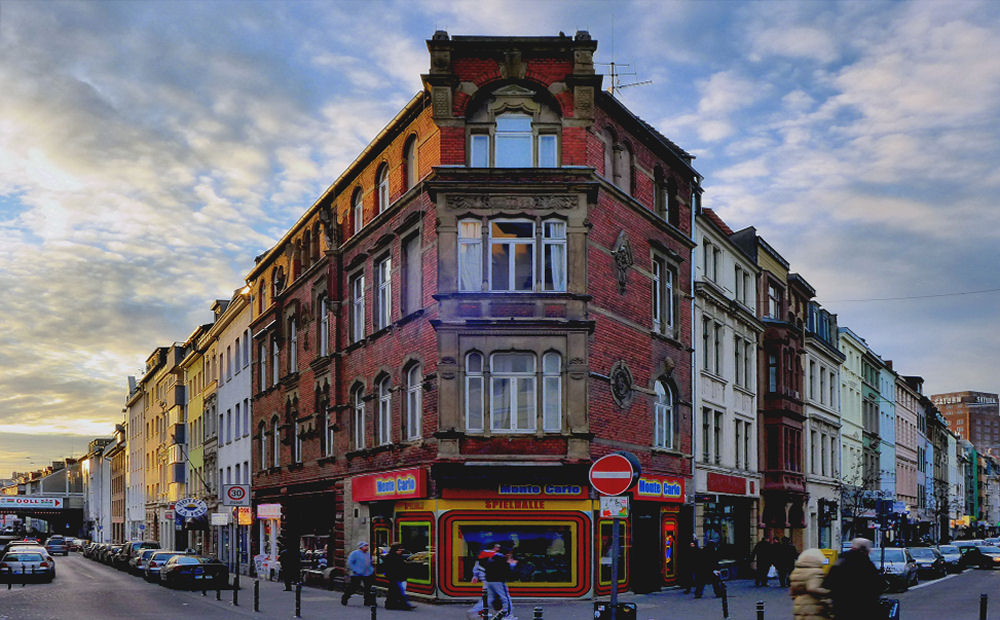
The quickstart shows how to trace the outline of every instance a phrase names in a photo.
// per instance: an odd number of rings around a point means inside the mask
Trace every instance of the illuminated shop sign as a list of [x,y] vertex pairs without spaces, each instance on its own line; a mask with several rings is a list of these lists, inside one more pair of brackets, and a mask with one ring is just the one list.
[[549,499],[585,499],[589,497],[589,488],[579,484],[547,483],[499,483],[495,488],[442,488],[442,497],[452,499],[485,499],[489,498],[504,499],[514,498]]
[[421,498],[426,497],[426,470],[415,468],[360,476],[352,478],[352,499],[357,502]]
[[651,474],[645,474],[640,476],[632,492],[635,499],[640,500],[668,502],[684,502],[684,480],[681,478]]

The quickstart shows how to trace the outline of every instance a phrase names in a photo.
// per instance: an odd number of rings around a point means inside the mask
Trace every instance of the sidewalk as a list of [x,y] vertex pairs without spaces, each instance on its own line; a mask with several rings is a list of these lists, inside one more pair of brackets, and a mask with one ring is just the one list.
[[[621,593],[619,601],[637,603],[637,620],[723,619],[721,599],[714,598],[709,587],[703,599],[694,599],[692,594],[684,595],[680,589],[671,589],[656,593],[639,595]],[[219,602],[215,601],[215,591],[209,591],[206,602],[250,618],[273,619],[295,618],[295,593],[284,591],[283,583],[260,581],[260,613],[253,613],[253,580],[245,577],[241,581],[238,608],[232,607],[232,591],[223,591]],[[727,583],[729,606],[729,617],[735,620],[756,620],[756,601],[764,601],[766,620],[789,620],[791,616],[791,600],[786,589],[773,585],[766,588],[755,588],[752,580],[734,580]],[[301,617],[306,620],[371,620],[371,609],[363,606],[361,595],[354,595],[345,608],[340,603],[341,592],[303,586],[301,597]],[[514,610],[519,620],[533,620],[533,609],[537,606],[542,608],[544,620],[582,620],[593,618],[593,601],[563,601],[514,599]],[[378,600],[377,618],[393,620],[408,618],[431,620],[464,620],[471,603],[430,604],[414,599],[417,609],[412,611],[388,610],[384,608],[385,598],[380,596]],[[188,594],[203,600],[199,591]]]

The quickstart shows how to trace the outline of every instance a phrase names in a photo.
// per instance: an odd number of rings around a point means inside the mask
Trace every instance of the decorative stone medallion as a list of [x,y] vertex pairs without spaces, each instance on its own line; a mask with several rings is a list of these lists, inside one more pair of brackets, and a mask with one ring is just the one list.
[[618,360],[612,367],[609,375],[613,400],[620,408],[625,409],[629,407],[634,396],[633,381],[632,375],[628,367],[624,361]]

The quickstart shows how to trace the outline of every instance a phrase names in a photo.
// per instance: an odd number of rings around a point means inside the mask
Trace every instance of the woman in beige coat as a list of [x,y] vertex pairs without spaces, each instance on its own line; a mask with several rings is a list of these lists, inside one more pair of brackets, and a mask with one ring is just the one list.
[[821,586],[825,576],[823,568],[827,563],[827,559],[820,550],[815,548],[806,550],[799,555],[795,563],[795,567],[790,576],[790,594],[793,598],[793,615],[795,620],[821,620],[832,618],[832,611],[829,596],[830,592]]

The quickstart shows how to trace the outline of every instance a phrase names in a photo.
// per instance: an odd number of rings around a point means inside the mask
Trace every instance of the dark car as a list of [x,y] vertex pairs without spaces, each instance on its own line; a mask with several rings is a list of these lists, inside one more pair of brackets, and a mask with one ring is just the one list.
[[144,576],[147,581],[159,581],[160,570],[169,560],[175,556],[184,554],[184,552],[178,551],[161,550],[153,553],[148,559],[144,568]]
[[952,545],[939,545],[937,549],[945,561],[947,572],[959,572],[963,569],[960,563],[962,555],[959,547]]
[[1000,567],[1000,547],[990,546],[978,546],[968,548],[964,553],[961,561],[964,566],[969,566],[982,569],[990,569]]
[[55,555],[59,554],[67,557],[69,553],[69,547],[66,540],[63,536],[53,535],[45,542],[45,547],[49,552],[50,554]]
[[115,556],[113,563],[115,567],[124,570],[129,570],[132,558],[142,549],[156,549],[160,548],[159,543],[154,541],[129,541],[123,545],[119,552]]
[[227,566],[221,562],[212,558],[185,554],[171,557],[160,571],[161,584],[171,587],[203,587],[216,589],[228,586],[228,578],[229,574]]
[[122,545],[112,544],[103,549],[100,555],[100,559],[104,564],[113,565],[115,556],[120,552]]
[[936,549],[929,547],[910,547],[909,551],[917,565],[918,575],[933,577],[938,578],[945,576],[947,569],[945,560],[941,553]]

